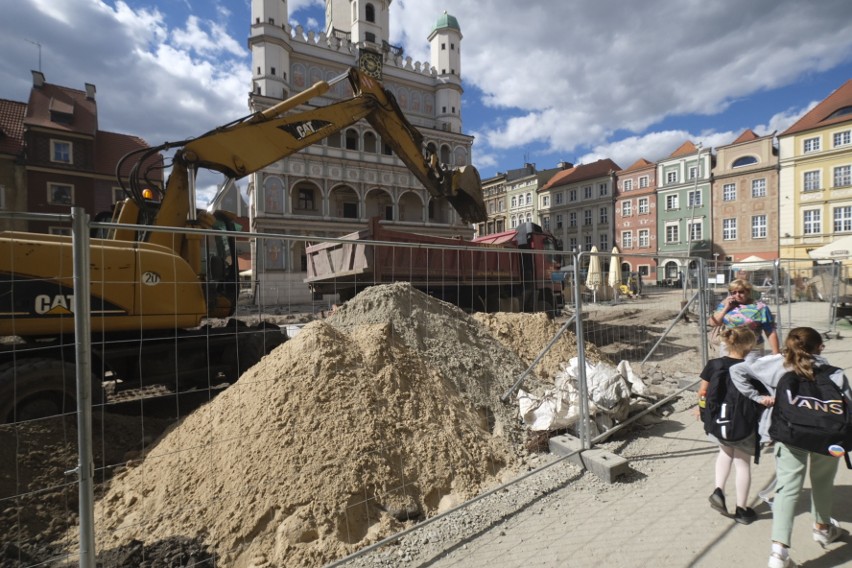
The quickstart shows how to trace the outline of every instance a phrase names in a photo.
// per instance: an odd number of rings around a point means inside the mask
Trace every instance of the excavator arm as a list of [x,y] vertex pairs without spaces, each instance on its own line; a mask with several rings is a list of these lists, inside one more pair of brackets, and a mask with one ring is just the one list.
[[[177,170],[201,167],[221,172],[233,178],[239,178],[257,171],[365,118],[434,197],[448,200],[466,222],[480,222],[486,219],[479,175],[473,166],[452,169],[442,165],[433,153],[424,156],[423,136],[405,117],[391,93],[382,88],[379,82],[353,67],[347,75],[354,94],[352,98],[308,111],[286,114],[301,104],[328,91],[330,83],[322,82],[264,111],[254,114],[239,122],[219,128],[185,143],[175,157],[174,169],[163,202],[185,197],[180,189],[187,183],[186,174]],[[167,226],[181,225],[180,211],[175,211],[175,217],[171,217],[166,209],[159,214],[156,224]]]

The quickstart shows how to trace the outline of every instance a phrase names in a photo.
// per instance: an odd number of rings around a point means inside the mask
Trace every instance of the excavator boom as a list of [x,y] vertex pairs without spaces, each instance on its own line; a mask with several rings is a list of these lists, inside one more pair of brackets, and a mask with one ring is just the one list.
[[[327,91],[330,83],[320,82],[309,89],[243,121],[214,130],[185,144],[176,159],[177,163],[219,171],[231,177],[239,178],[259,170],[363,119],[367,120],[434,197],[447,199],[466,222],[483,222],[486,217],[479,176],[471,165],[455,169],[439,164],[437,156],[424,154],[423,136],[405,117],[391,93],[382,88],[379,82],[353,67],[347,75],[354,94],[352,98],[308,111],[286,114],[301,104]],[[166,191],[166,199],[172,188],[170,183]]]

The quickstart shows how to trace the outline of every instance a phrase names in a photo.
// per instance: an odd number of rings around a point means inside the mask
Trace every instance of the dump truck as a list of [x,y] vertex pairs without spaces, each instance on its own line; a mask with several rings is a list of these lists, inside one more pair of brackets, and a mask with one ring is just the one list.
[[457,238],[441,237],[389,229],[374,217],[366,229],[348,234],[337,240],[306,246],[307,274],[305,281],[315,296],[333,295],[343,303],[368,286],[403,281],[433,296],[452,303],[468,311],[545,312],[552,317],[564,307],[562,282],[553,275],[559,271],[562,258],[561,245],[553,235],[532,222],[526,222],[513,229],[468,241]]
[[[239,291],[235,238],[249,236],[240,232],[234,215],[223,211],[209,212],[195,208],[194,179],[199,167],[219,172],[234,180],[249,175],[365,118],[434,197],[447,200],[466,221],[475,222],[486,219],[478,171],[471,166],[452,168],[440,162],[424,143],[423,135],[406,119],[391,93],[375,78],[354,67],[331,82],[323,81],[273,106],[190,139],[149,148],[124,157],[136,160],[126,184],[118,178],[127,195],[106,217],[96,217],[111,227],[97,232],[90,245],[93,401],[103,401],[106,381],[113,388],[138,389],[161,384],[178,391],[232,382],[285,338],[278,325],[248,325],[234,317]],[[76,403],[72,241],[70,237],[21,232],[1,232],[0,243],[0,422],[20,421],[74,410]],[[354,95],[350,98],[305,110],[301,105],[327,92],[334,81],[348,79]],[[151,168],[161,167],[156,157],[174,150],[170,174],[164,188],[152,183]],[[215,233],[184,231],[188,229],[214,229]]]

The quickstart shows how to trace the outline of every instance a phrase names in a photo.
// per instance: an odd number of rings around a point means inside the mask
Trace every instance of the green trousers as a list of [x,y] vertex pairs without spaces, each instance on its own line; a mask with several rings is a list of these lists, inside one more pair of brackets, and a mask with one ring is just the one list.
[[797,501],[804,482],[809,456],[810,458],[811,508],[815,523],[826,524],[830,523],[834,481],[840,459],[830,456],[811,452],[776,442],[775,447],[776,475],[777,479],[776,492],[772,507],[773,518],[772,531],[772,540],[790,547],[791,536]]

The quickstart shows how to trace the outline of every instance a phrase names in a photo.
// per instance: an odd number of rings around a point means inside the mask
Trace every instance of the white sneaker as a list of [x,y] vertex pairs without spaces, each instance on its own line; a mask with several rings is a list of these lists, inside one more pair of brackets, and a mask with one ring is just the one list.
[[845,529],[841,528],[833,518],[827,529],[821,530],[814,527],[813,532],[813,539],[823,547],[824,547],[840,539],[848,533]]
[[768,563],[768,568],[797,568],[797,564],[792,560],[792,558],[788,555],[783,559],[778,552],[771,552]]

